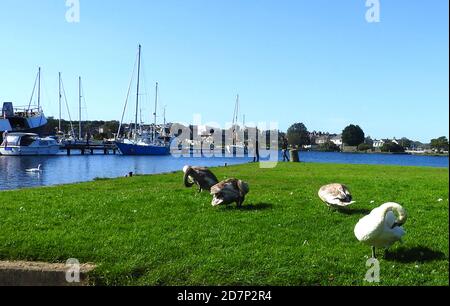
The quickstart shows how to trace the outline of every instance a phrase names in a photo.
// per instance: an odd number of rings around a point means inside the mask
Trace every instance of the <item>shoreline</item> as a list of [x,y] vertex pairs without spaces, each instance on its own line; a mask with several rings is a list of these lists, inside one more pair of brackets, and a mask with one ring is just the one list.
[[[305,165],[333,166],[340,167],[345,166],[350,167],[354,166],[365,167],[384,167],[389,168],[424,169],[450,169],[447,167],[425,166],[403,165],[381,164],[348,163],[340,163],[318,162],[308,162],[300,161],[299,163],[283,162],[279,161],[277,167],[272,169],[276,169],[280,165],[300,164]],[[119,180],[125,178],[122,176],[116,176],[114,177],[96,177],[90,180],[82,181],[78,181],[70,183],[53,184],[40,186],[36,186],[24,187],[13,189],[0,189],[0,194],[8,192],[12,192],[32,190],[70,186],[99,182],[104,181],[108,181]],[[168,171],[164,171],[157,173],[138,174],[134,174],[134,177],[151,177],[178,174],[181,170]],[[254,162],[245,162],[243,163],[225,166],[221,165],[209,167],[211,169],[217,169],[224,168],[247,165],[258,164]]]
[[[62,263],[71,258],[95,265],[95,270],[89,273],[90,285],[157,285],[161,286],[222,285],[329,285],[351,286],[363,284],[365,257],[370,255],[370,248],[359,243],[352,234],[355,225],[361,217],[388,200],[399,202],[407,208],[409,215],[422,218],[420,223],[409,222],[405,225],[409,230],[403,245],[395,245],[387,258],[380,249],[380,259],[387,268],[383,270],[382,285],[443,285],[448,283],[448,230],[448,172],[443,169],[394,166],[380,166],[329,164],[285,163],[271,171],[254,164],[212,168],[218,178],[236,177],[250,183],[250,191],[242,208],[234,206],[212,208],[211,197],[207,192],[199,194],[193,189],[184,188],[181,172],[104,180],[62,186],[31,189],[0,193],[0,217],[3,221],[0,245],[3,260],[16,261],[31,259],[46,263]],[[317,189],[335,180],[347,184],[357,201],[346,214],[330,212],[317,196]],[[419,248],[434,259],[421,261],[420,269],[415,268],[417,257],[409,258],[415,248]],[[427,181],[426,187],[417,177]],[[427,202],[427,210],[423,209],[423,202]],[[326,227],[326,231],[311,230]]]

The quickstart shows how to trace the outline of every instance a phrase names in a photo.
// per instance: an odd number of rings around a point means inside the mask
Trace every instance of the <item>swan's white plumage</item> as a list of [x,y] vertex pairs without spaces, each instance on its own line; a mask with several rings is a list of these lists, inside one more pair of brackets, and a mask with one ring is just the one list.
[[26,172],[40,172],[42,171],[41,168],[42,165],[38,165],[38,168],[26,169]]
[[[356,237],[359,241],[371,246],[378,248],[388,248],[403,238],[406,233],[402,225],[406,222],[407,216],[406,212],[403,207],[396,203],[387,203],[375,209],[367,216],[361,219],[356,226],[354,232]],[[397,217],[394,211],[400,216]]]
[[352,196],[349,190],[345,185],[339,184],[331,184],[322,187],[319,191],[318,195],[322,201],[331,207],[340,208],[344,208],[355,203],[352,199]]

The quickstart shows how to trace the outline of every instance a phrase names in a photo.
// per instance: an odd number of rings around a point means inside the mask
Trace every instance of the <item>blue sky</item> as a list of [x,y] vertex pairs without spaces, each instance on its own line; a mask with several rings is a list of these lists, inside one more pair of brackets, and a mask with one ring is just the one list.
[[[0,0],[0,101],[12,101],[19,105],[28,104],[37,68],[43,67],[42,103],[47,116],[58,116],[58,71],[62,72],[73,118],[77,110],[77,77],[82,75],[89,119],[120,119],[138,44],[143,44],[144,77],[142,108],[145,121],[151,121],[155,81],[160,83],[161,105],[167,105],[168,121],[191,122],[194,114],[201,114],[204,122],[217,122],[222,125],[232,120],[235,96],[240,93],[242,111],[250,122],[277,121],[283,131],[295,122],[304,122],[310,130],[339,132],[350,123],[358,124],[373,138],[406,136],[423,142],[442,135],[448,136],[449,121],[448,0],[381,0],[381,23],[367,23],[365,17],[366,11],[365,0],[140,0],[81,0],[80,23],[68,23],[65,19],[66,10],[65,0]],[[132,120],[131,107],[125,118]]]

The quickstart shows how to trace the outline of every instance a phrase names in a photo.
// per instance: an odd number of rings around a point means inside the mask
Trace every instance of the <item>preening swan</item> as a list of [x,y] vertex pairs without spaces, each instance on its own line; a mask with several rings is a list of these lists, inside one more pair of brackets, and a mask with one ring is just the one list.
[[339,184],[331,184],[322,187],[319,191],[319,196],[321,200],[331,207],[338,208],[344,208],[356,202],[352,201],[352,196],[349,190],[345,185]]
[[208,168],[204,167],[196,167],[186,166],[183,168],[184,176],[184,182],[185,186],[189,188],[196,184],[199,188],[199,193],[205,190],[210,191],[211,187],[215,185],[219,182],[217,178]]
[[[396,203],[387,203],[375,209],[367,216],[361,219],[356,226],[354,232],[356,237],[359,241],[372,247],[372,257],[376,259],[376,253],[375,255],[376,248],[389,248],[395,243],[401,240],[406,233],[402,226],[407,220],[407,212],[402,206]],[[397,212],[398,218],[396,215]]]
[[235,202],[239,208],[245,200],[245,196],[249,193],[249,185],[245,182],[235,179],[229,179],[216,185],[211,188],[211,195],[213,195],[212,206],[227,205],[231,204]]
[[41,168],[42,165],[40,164],[39,163],[38,168],[26,169],[26,172],[31,172],[35,173],[36,172],[40,172],[42,171]]

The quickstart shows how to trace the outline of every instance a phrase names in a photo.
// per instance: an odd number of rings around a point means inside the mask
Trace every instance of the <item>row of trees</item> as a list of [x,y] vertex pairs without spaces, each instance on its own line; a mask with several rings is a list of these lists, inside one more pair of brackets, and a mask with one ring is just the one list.
[[[385,142],[383,146],[379,149],[383,152],[401,153],[408,149],[413,149],[419,147],[427,147],[438,152],[449,151],[449,140],[444,136],[431,140],[431,144],[427,146],[419,142],[413,141],[407,138],[402,138],[399,140]],[[368,137],[366,138],[364,131],[360,126],[351,124],[342,131],[342,143],[346,146],[357,147],[359,151],[368,151],[374,149],[372,140]],[[306,126],[302,123],[294,123],[288,130],[286,134],[282,134],[283,137],[287,137],[290,145],[301,148],[307,146],[312,145],[311,136]],[[339,151],[342,149],[331,141],[328,141],[320,145],[318,149],[322,151]]]
[[[306,126],[302,123],[294,123],[288,130],[286,135],[291,146],[302,147],[307,146],[312,144],[310,134]],[[357,146],[365,142],[365,133],[359,126],[355,125],[351,125],[346,127],[342,133],[342,139],[343,143],[349,146]],[[328,151],[340,151],[340,148],[334,142],[329,141],[323,144],[322,144],[319,150]]]

